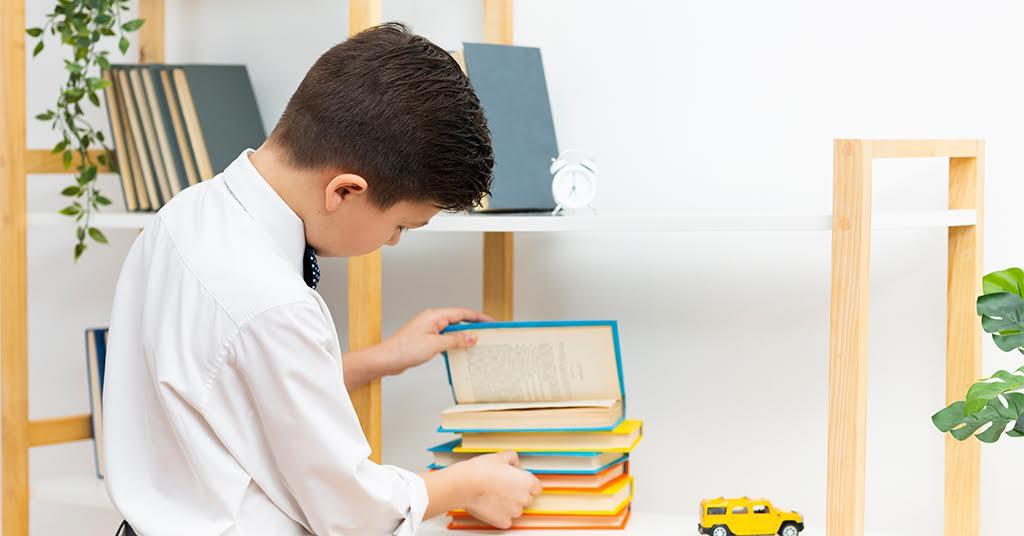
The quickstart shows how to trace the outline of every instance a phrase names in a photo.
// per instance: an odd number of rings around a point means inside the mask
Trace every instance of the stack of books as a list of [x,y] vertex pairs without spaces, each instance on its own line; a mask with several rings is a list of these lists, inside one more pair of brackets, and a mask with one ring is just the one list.
[[117,167],[120,174],[126,209],[130,211],[156,211],[183,189],[220,172],[246,148],[260,146],[266,136],[246,67],[242,65],[179,65],[146,64],[142,65],[113,65],[101,74],[106,81],[105,98]]
[[[636,483],[629,471],[629,456],[642,437],[642,421],[625,419],[625,395],[616,323],[612,321],[562,321],[554,322],[505,322],[455,325],[445,331],[467,331],[477,336],[477,344],[471,348],[452,350],[445,354],[446,369],[456,404],[442,412],[439,432],[458,433],[460,438],[428,449],[434,458],[430,468],[437,470],[480,454],[508,450],[517,450],[522,468],[535,474],[543,484],[543,490],[513,523],[512,529],[613,529],[626,527]],[[450,529],[487,529],[487,525],[461,510],[451,511]]]

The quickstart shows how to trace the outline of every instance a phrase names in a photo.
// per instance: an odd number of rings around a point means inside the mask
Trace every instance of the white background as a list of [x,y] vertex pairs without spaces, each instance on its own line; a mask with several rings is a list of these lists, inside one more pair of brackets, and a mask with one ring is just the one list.
[[[542,48],[559,145],[596,153],[601,169],[597,206],[600,211],[828,212],[830,203],[833,137],[978,137],[987,140],[985,270],[1023,264],[1017,207],[1022,195],[1024,6],[1012,1],[887,0],[759,2],[516,0],[515,42]],[[611,318],[620,322],[630,415],[646,420],[646,437],[634,457],[638,510],[691,515],[701,497],[747,495],[768,497],[780,506],[800,510],[813,528],[824,524],[829,236],[826,232],[774,233],[523,235],[516,242],[516,317],[522,319]],[[876,232],[873,241],[866,526],[893,534],[941,534],[943,441],[928,419],[944,402],[945,231],[935,230]],[[347,30],[347,6],[337,1],[167,0],[167,62],[246,62],[268,132],[308,65]],[[111,246],[91,248],[77,266],[71,264],[72,232],[68,226],[29,229],[30,413],[35,418],[88,411],[82,329],[108,323],[112,289],[134,231],[110,231]],[[425,306],[480,304],[481,238],[472,234],[411,234],[384,252],[385,333]],[[385,462],[418,469],[429,461],[423,449],[444,439],[432,431],[450,396],[439,361],[384,382]],[[982,516],[985,536],[1019,532],[1020,439],[983,447]],[[482,39],[481,1],[386,0],[385,19],[402,20],[448,49]],[[944,208],[946,185],[944,160],[875,163],[875,210]],[[112,534],[119,517],[110,512],[34,502],[32,534]],[[29,145],[44,148],[55,140],[46,127],[30,118],[52,100],[61,74],[60,52],[53,47],[29,65]],[[91,443],[34,449],[32,478],[93,471]],[[346,326],[344,261],[324,261],[322,287],[340,328]],[[33,212],[59,209],[62,176],[31,176],[28,203]],[[1019,366],[1020,355],[999,353],[986,337],[985,372]],[[27,2],[29,26],[38,24],[49,2]],[[111,198],[121,196],[115,178],[103,177]]]

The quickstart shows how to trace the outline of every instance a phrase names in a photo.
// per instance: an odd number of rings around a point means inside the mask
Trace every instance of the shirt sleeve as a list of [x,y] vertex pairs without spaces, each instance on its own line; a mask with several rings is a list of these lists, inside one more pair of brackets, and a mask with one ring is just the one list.
[[345,387],[338,356],[328,349],[335,347],[333,330],[316,303],[298,303],[278,307],[260,315],[243,327],[234,343],[234,364],[250,391],[258,420],[284,483],[304,516],[308,530],[319,536],[388,534],[412,536],[422,521],[428,501],[424,482],[418,475],[393,466],[379,465],[369,460],[370,450]]

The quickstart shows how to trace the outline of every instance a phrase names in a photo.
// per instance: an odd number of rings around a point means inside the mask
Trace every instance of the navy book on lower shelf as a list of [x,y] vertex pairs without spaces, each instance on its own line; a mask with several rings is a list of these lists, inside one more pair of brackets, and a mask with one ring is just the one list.
[[103,421],[102,396],[108,328],[90,328],[85,330],[87,376],[90,402],[92,432],[94,443],[94,452],[97,476],[102,479],[104,473],[103,456]]

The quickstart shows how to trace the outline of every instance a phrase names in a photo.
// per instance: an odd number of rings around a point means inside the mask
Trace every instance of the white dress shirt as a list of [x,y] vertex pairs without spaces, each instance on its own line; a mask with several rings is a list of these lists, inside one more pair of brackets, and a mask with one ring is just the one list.
[[320,295],[304,283],[301,266],[305,244],[303,223],[258,173],[245,152],[219,176],[184,190],[161,209],[132,246],[118,280],[111,317],[104,386],[106,486],[114,505],[140,535],[410,535],[422,521],[427,502],[425,483],[414,473],[368,461],[370,450],[343,382],[339,340],[330,312]]

